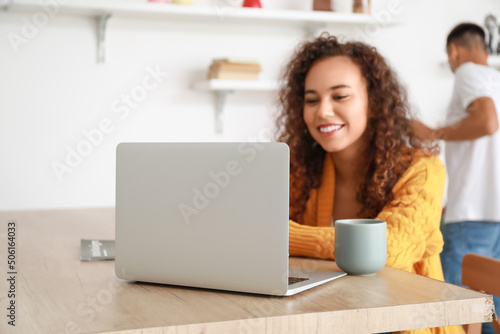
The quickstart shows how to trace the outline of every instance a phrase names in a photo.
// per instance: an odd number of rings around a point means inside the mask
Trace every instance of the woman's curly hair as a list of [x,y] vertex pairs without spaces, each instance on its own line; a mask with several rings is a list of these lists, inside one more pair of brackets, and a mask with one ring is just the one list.
[[337,38],[325,33],[314,40],[303,44],[295,51],[282,76],[282,83],[279,93],[279,101],[280,109],[276,121],[278,131],[277,140],[288,144],[291,152],[290,171],[291,175],[290,218],[300,222],[303,217],[311,189],[319,187],[321,180],[322,170],[326,152],[311,136],[303,119],[305,80],[307,74],[312,65],[320,59],[336,56],[344,56],[349,58],[360,67],[363,76],[367,85],[368,99],[370,114],[365,135],[368,140],[367,152],[359,152],[364,159],[363,166],[368,166],[364,181],[357,192],[357,200],[364,208],[359,214],[369,218],[375,217],[393,198],[392,189],[398,180],[411,164],[416,149],[422,149],[429,154],[438,152],[437,146],[430,144],[426,145],[414,135],[410,122],[410,111],[406,91],[399,83],[395,74],[375,48],[360,42],[339,42]]

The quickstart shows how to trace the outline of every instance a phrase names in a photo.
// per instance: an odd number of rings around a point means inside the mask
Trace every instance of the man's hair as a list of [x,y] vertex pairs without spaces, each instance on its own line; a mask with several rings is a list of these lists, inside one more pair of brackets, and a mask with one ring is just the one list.
[[470,49],[478,46],[486,50],[485,33],[483,28],[478,25],[471,23],[463,23],[456,26],[449,34],[447,38],[447,42],[446,47],[448,48],[452,43],[465,48]]

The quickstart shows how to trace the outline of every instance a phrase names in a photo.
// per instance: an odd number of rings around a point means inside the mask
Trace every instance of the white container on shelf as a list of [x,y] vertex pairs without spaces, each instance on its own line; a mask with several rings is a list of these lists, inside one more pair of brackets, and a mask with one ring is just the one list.
[[313,9],[313,0],[294,0],[290,1],[290,9],[297,10],[308,11],[312,11]]
[[331,0],[331,8],[332,8],[334,12],[341,13],[352,13],[353,11],[353,0]]

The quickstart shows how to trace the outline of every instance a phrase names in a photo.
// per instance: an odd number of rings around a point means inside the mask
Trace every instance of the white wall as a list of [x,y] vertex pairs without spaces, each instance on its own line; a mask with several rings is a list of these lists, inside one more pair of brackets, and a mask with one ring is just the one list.
[[[211,58],[231,56],[257,57],[264,67],[263,79],[276,77],[290,52],[304,35],[300,27],[263,26],[230,24],[222,19],[218,24],[113,18],[108,23],[106,64],[96,65],[96,22],[88,17],[57,15],[42,29],[16,52],[9,41],[9,33],[21,34],[24,18],[31,18],[32,12],[0,12],[0,210],[76,207],[114,206],[115,146],[122,141],[243,141],[255,136],[264,128],[272,127],[273,97],[271,93],[237,93],[228,96],[223,135],[214,134],[213,98],[211,94],[192,90],[190,86],[197,79],[203,78]],[[500,3],[495,0],[458,1],[446,0],[401,1],[396,14],[388,15],[388,0],[379,0],[373,4],[373,11],[379,14],[380,23],[361,27],[357,30],[330,27],[330,32],[348,37],[356,35],[374,44],[387,57],[409,89],[413,103],[425,121],[435,124],[442,120],[453,82],[452,74],[438,65],[439,59],[444,59],[444,41],[449,30],[460,21],[482,22],[487,13],[493,13],[500,17]],[[74,150],[86,140],[84,133],[99,127],[104,122],[108,131],[102,139],[96,136],[97,143],[81,162],[73,161],[75,167],[58,177],[53,168],[54,163],[64,164],[70,150]],[[123,94],[137,93],[146,77],[157,68],[167,74],[157,83],[148,79],[147,83],[155,87],[125,116]],[[263,0],[265,8],[286,8],[291,2]],[[378,29],[388,21],[402,21],[398,25]],[[199,0],[198,5],[215,5],[213,0]]]

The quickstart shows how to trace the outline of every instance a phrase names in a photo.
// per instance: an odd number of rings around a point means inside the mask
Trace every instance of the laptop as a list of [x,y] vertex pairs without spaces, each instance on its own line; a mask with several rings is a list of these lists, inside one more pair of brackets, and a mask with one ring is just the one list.
[[117,146],[116,169],[116,228],[115,271],[118,278],[126,280],[277,296],[289,296],[345,275],[341,272],[289,269],[288,256],[289,184],[289,147],[283,143],[246,142],[242,143],[122,143]]

